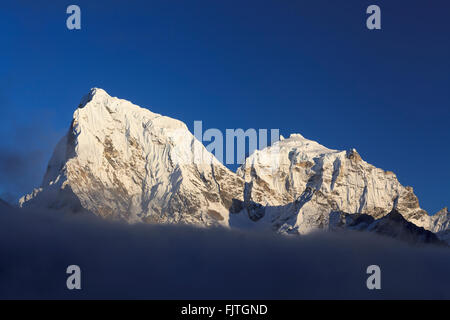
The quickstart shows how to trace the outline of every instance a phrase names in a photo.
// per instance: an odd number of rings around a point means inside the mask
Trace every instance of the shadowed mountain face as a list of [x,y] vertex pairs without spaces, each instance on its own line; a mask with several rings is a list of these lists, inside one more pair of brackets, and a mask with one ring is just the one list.
[[419,227],[408,221],[395,209],[380,219],[375,219],[371,216],[366,214],[352,214],[334,213],[332,219],[333,223],[332,224],[331,229],[335,230],[342,229],[347,229],[361,231],[366,231],[398,239],[413,244],[421,244],[425,243],[446,246],[445,242],[440,240],[438,236],[432,232]]
[[391,236],[414,243],[432,243],[437,244],[441,243],[438,237],[433,233],[423,228],[417,226],[412,223],[407,221],[398,211],[394,210],[384,217],[376,221],[367,228],[368,231],[373,231],[379,234]]
[[[126,101],[110,96],[102,89],[93,89],[82,100],[74,115],[69,131],[58,144],[50,161],[41,187],[20,199],[20,206],[51,209],[72,212],[88,211],[103,218],[131,222],[192,224],[206,226],[218,225],[248,229],[268,229],[283,233],[305,234],[317,229],[328,229],[333,226],[329,218],[336,213],[350,213],[371,216],[375,221],[381,234],[386,221],[403,226],[408,222],[434,232],[444,232],[449,226],[449,214],[444,212],[431,217],[421,208],[412,188],[401,186],[394,173],[377,168],[364,161],[356,150],[341,151],[329,149],[316,142],[295,134],[251,155],[235,174],[224,166],[191,134],[183,122],[157,114]],[[393,209],[406,220],[392,219],[392,215],[382,220]]]

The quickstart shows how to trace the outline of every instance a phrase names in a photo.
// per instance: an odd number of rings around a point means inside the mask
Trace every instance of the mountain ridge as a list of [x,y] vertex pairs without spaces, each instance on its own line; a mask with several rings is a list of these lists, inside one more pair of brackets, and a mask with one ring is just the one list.
[[220,225],[228,227],[269,229],[282,233],[306,234],[316,229],[330,228],[330,216],[335,212],[371,215],[377,221],[396,209],[408,222],[433,232],[445,232],[449,227],[450,216],[446,210],[433,217],[421,208],[412,188],[401,186],[394,173],[377,168],[364,161],[355,149],[345,150],[329,149],[298,134],[294,134],[250,155],[235,174],[217,160],[192,134],[183,122],[150,111],[125,100],[109,96],[103,89],[93,88],[81,101],[74,114],[70,129],[57,145],[50,161],[41,186],[19,200],[20,207],[42,207],[73,212],[88,211],[107,219],[154,223],[185,223],[205,226]]

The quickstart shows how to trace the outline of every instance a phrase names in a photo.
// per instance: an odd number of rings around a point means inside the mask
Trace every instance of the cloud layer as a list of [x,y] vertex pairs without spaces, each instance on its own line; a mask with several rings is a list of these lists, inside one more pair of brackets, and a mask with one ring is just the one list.
[[[203,229],[175,226],[128,225],[103,221],[93,218],[16,211],[3,209],[0,214],[0,298],[51,298],[74,299],[86,298],[155,299],[279,299],[416,298],[435,299],[450,298],[450,262],[448,249],[429,247],[412,247],[400,242],[370,234],[360,233],[319,233],[301,237],[285,237],[273,235],[248,233],[218,229]],[[82,272],[82,291],[70,291],[66,289],[66,267],[73,264],[80,265]],[[375,263],[381,267],[381,290],[371,291],[366,288],[366,267]]]

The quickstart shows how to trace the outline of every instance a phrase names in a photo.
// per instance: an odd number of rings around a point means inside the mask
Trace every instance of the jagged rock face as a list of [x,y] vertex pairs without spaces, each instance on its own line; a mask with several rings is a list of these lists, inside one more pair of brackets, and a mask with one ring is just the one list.
[[328,227],[330,213],[335,212],[366,213],[377,219],[389,213],[394,206],[407,220],[421,226],[429,227],[429,217],[426,212],[420,208],[419,203],[411,187],[405,187],[400,184],[394,173],[377,168],[365,162],[355,150],[344,151],[332,150],[296,134],[282,140],[270,147],[252,154],[238,170],[238,174],[246,181],[246,191],[244,202],[253,204],[249,209],[250,216],[254,215],[252,209],[259,206],[267,208],[263,215],[260,210],[258,215],[262,221],[274,224],[274,228],[292,232],[306,233],[314,229]]
[[242,199],[243,189],[243,181],[216,160],[188,130],[185,124],[180,121],[160,115],[139,107],[125,100],[111,97],[102,89],[93,89],[83,100],[74,114],[72,124],[68,133],[59,143],[49,164],[42,186],[31,194],[21,199],[20,206],[42,206],[73,211],[87,210],[102,217],[123,220],[130,222],[187,223],[207,225],[218,224],[228,225],[229,214],[234,199]]
[[430,224],[430,228],[429,228],[431,231],[436,233],[443,232],[450,229],[450,212],[448,208],[444,208],[438,212],[432,216],[431,215]]

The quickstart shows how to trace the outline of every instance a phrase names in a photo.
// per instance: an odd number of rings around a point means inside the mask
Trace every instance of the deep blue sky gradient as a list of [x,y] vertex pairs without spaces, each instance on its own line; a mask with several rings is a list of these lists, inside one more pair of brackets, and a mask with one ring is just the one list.
[[[394,171],[402,184],[413,186],[424,208],[432,213],[450,204],[450,127],[450,5],[448,1],[363,1],[359,0],[331,1],[320,0],[298,1],[78,1],[3,1],[0,11],[0,151],[16,166],[0,174],[0,195],[13,198],[39,184],[55,143],[66,131],[81,97],[92,87],[102,87],[111,94],[149,108],[153,111],[182,120],[192,129],[194,120],[203,120],[204,128],[280,128],[282,134],[299,133],[328,147],[339,149],[356,148],[366,161],[384,169]],[[382,8],[382,31],[370,31],[365,28],[366,7],[376,3]],[[77,3],[82,9],[82,30],[73,32],[66,28],[66,7]]]

